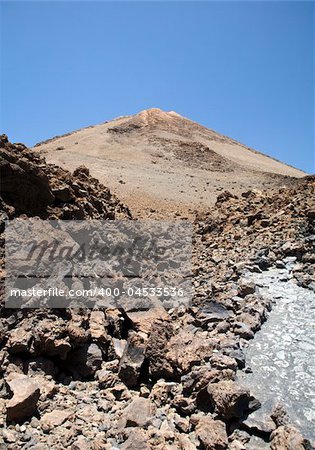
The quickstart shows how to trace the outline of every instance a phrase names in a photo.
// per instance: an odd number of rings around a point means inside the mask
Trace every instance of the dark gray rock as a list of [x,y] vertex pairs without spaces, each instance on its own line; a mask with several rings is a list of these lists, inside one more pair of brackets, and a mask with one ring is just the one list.
[[88,377],[94,375],[96,371],[100,369],[103,359],[101,350],[96,344],[92,343],[93,344],[86,344],[82,347],[70,353],[67,358],[66,365],[71,372],[76,376]]
[[214,301],[209,301],[196,313],[196,325],[202,326],[206,325],[211,322],[216,322],[221,321],[230,317],[231,317],[231,312],[224,306]]
[[137,386],[140,374],[141,368],[143,364],[145,357],[145,352],[146,346],[144,340],[141,336],[136,333],[131,333],[128,339],[124,352],[120,361],[119,366],[118,374],[120,378],[124,383],[129,388]]

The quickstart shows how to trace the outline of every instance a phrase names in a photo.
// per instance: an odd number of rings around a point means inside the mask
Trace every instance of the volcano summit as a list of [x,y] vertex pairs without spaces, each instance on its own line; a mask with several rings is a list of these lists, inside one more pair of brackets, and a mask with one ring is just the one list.
[[178,213],[186,214],[195,209],[201,210],[213,205],[218,194],[223,190],[228,190],[235,194],[250,189],[276,188],[290,183],[291,177],[299,178],[305,176],[304,172],[287,165],[188,119],[175,112],[165,112],[154,107],[134,115],[120,117],[111,121],[81,129],[37,144],[34,148],[43,154],[48,161],[59,165],[68,170],[74,170],[79,161],[90,169],[92,175],[111,187],[118,197],[128,204],[135,216],[154,214],[156,209],[164,217],[171,217]]

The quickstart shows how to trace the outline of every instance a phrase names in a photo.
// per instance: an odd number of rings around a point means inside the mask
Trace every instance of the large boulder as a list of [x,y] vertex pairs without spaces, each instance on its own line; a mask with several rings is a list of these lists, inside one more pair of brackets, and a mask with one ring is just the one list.
[[254,411],[242,422],[243,426],[251,432],[255,434],[259,433],[268,434],[272,433],[276,428],[276,424],[273,418],[273,416],[275,409],[275,405],[273,399],[263,403],[261,407],[255,411]]
[[226,420],[234,418],[241,418],[247,413],[256,409],[261,405],[255,398],[250,395],[249,389],[242,387],[236,382],[229,380],[224,380],[217,383],[210,383],[207,389],[214,412]]
[[205,399],[209,404],[209,395],[206,390],[207,386],[211,383],[216,383],[222,380],[227,379],[233,379],[235,372],[229,368],[212,368],[209,363],[206,365],[193,367],[191,371],[186,375],[184,375],[181,379],[184,395],[190,395],[195,392],[198,393],[205,390],[204,396],[206,397]]
[[271,438],[271,450],[312,450],[313,447],[309,441],[303,438],[299,431],[291,425],[284,425],[279,427],[272,433]]
[[20,421],[28,418],[32,416],[36,410],[38,401],[40,396],[40,388],[38,384],[34,381],[25,375],[21,374],[12,374],[10,375],[11,381],[7,381],[9,388],[13,394],[13,397],[7,401],[6,407],[7,413],[7,421]]
[[42,428],[44,432],[49,432],[57,427],[61,426],[61,425],[73,415],[73,412],[69,410],[54,410],[52,411],[44,414],[41,419],[40,423]]
[[144,430],[138,429],[134,429],[129,435],[127,440],[122,444],[121,449],[122,450],[150,450],[151,446],[149,446],[148,441],[148,437]]
[[178,331],[178,333],[171,337],[167,345],[165,354],[167,359],[172,366],[176,368],[179,374],[183,374],[188,373],[191,368],[195,365],[199,365],[203,362],[208,360],[212,356],[214,341],[208,337],[208,332],[201,331],[194,327],[189,325],[187,325]]
[[134,399],[128,406],[124,411],[123,416],[124,425],[127,427],[145,427],[149,422],[152,417],[154,411],[154,407],[150,400],[142,397]]
[[128,299],[123,302],[124,312],[131,324],[133,329],[136,331],[141,332],[148,334],[150,333],[152,325],[156,320],[168,320],[169,316],[167,312],[159,301],[160,300],[153,298],[137,299],[135,302],[135,299]]
[[81,167],[71,173],[55,165],[47,164],[39,152],[34,152],[21,143],[15,144],[9,143],[7,135],[0,135],[0,152],[1,206],[12,218],[24,213],[31,217],[35,215],[44,219],[49,218],[54,218],[79,220],[87,218],[105,219],[126,218],[132,218],[129,209],[118,201],[108,188],[100,184],[98,180],[90,176],[88,169]]
[[218,322],[227,319],[231,316],[231,312],[223,305],[214,301],[209,301],[196,313],[196,324],[203,327],[212,322]]
[[91,337],[92,339],[101,344],[106,344],[109,340],[109,338],[106,331],[107,323],[104,312],[103,311],[99,311],[95,310],[97,311],[91,311],[91,313],[89,321],[89,325]]
[[146,357],[148,361],[149,365],[149,372],[152,378],[157,379],[161,378],[168,379],[174,377],[174,369],[166,357],[166,348],[168,343],[170,339],[174,333],[173,327],[170,321],[156,320],[152,325],[146,349]]
[[124,384],[130,388],[137,386],[142,366],[145,358],[145,354],[146,342],[144,338],[137,333],[131,332],[128,339],[127,344],[125,348],[121,359],[120,360],[119,369],[118,373],[120,378],[124,383]]
[[24,213],[30,210],[37,212],[47,208],[54,200],[54,196],[50,187],[48,178],[42,170],[20,154],[12,153],[5,149],[0,148],[0,168],[1,190],[1,195],[6,203],[14,207],[19,213]]
[[45,318],[38,323],[36,327],[32,332],[34,337],[33,345],[36,353],[50,357],[54,357],[56,356],[63,360],[67,357],[68,353],[71,349],[71,345],[67,336],[65,336],[65,328],[66,330],[65,322],[60,318],[50,315],[49,317]]
[[224,450],[228,448],[228,439],[225,425],[222,421],[218,420],[214,420],[211,416],[203,416],[198,422],[196,429],[196,435],[205,450]]
[[29,353],[31,345],[32,339],[32,328],[31,328],[33,324],[29,321],[25,320],[17,329],[10,330],[9,338],[7,342],[7,347],[9,352],[13,354],[24,353]]

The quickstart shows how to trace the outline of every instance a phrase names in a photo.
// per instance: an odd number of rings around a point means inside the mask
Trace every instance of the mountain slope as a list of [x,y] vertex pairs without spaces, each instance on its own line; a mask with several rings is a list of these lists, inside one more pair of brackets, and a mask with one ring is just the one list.
[[174,112],[165,112],[159,109],[149,109],[132,116],[123,117],[98,125],[89,127],[37,144],[35,148],[46,156],[47,160],[72,170],[80,163],[89,167],[92,175],[111,186],[115,193],[124,201],[128,203],[134,212],[140,214],[149,209],[157,209],[165,214],[178,211],[187,213],[191,209],[200,209],[213,205],[219,190],[226,189],[236,194],[250,188],[262,188],[279,186],[290,181],[286,177],[303,177],[305,173],[249,148],[232,139],[217,133],[185,118]]

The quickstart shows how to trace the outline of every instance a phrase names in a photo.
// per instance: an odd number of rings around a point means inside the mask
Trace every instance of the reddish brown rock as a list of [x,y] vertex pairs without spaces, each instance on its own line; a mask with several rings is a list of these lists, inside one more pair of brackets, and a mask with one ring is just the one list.
[[30,323],[26,323],[17,329],[11,331],[9,337],[7,345],[10,353],[27,353],[30,351],[32,336],[32,330],[27,328]]
[[236,382],[229,380],[216,383],[210,383],[207,389],[214,412],[225,419],[238,418],[242,417],[246,413],[260,406],[259,402],[250,395],[249,389],[239,386]]
[[43,415],[40,422],[41,424],[42,429],[46,432],[48,432],[53,429],[60,426],[73,415],[73,412],[68,410],[54,410],[50,412]]
[[303,438],[301,434],[297,429],[290,425],[284,425],[279,427],[272,433],[271,438],[271,450],[311,450],[312,447],[309,441]]
[[146,352],[145,354],[149,364],[149,371],[151,376],[155,379],[163,378],[168,380],[174,376],[174,369],[169,361],[166,356],[166,351],[169,340],[173,336],[174,332],[173,327],[170,321],[156,320],[152,325],[151,330],[146,348]]
[[152,324],[157,320],[168,320],[169,316],[165,309],[160,305],[153,302],[151,307],[147,309],[143,310],[140,308],[137,310],[134,306],[132,301],[129,309],[125,308],[125,312],[129,320],[131,321],[133,329],[137,331],[143,332],[147,334],[151,331]]
[[147,425],[152,417],[154,411],[154,407],[150,400],[140,397],[133,400],[124,411],[123,418],[126,427],[132,427],[136,426],[143,427]]
[[201,417],[196,427],[196,435],[205,450],[224,450],[228,448],[228,441],[225,424],[219,420],[215,420],[210,416]]
[[92,339],[103,344],[107,342],[109,339],[106,329],[107,323],[104,312],[102,311],[91,311],[89,322],[89,326]]
[[19,421],[30,417],[36,411],[37,403],[39,399],[40,395],[40,389],[39,385],[28,377],[24,375],[20,374],[11,374],[11,381],[7,382],[10,389],[13,394],[13,397],[7,401],[6,407],[7,413],[7,421]]
[[172,366],[177,368],[178,373],[187,373],[192,366],[201,364],[202,362],[207,360],[211,357],[213,349],[213,342],[207,335],[207,333],[199,330],[195,330],[188,326],[179,330],[177,334],[171,337],[166,349],[166,357]]
[[129,435],[127,440],[122,444],[121,449],[122,450],[149,450],[152,448],[148,443],[148,437],[145,431],[138,429],[134,429]]
[[127,218],[131,217],[129,209],[119,202],[117,198],[104,186],[97,180],[89,175],[89,170],[80,166],[73,174],[54,165],[46,163],[45,159],[37,152],[32,151],[22,144],[11,144],[6,135],[0,135],[0,153],[1,159],[0,163],[1,195],[5,210],[10,213],[11,219],[24,213],[30,216],[38,215],[42,218],[79,219],[89,218],[112,219],[116,217]]

